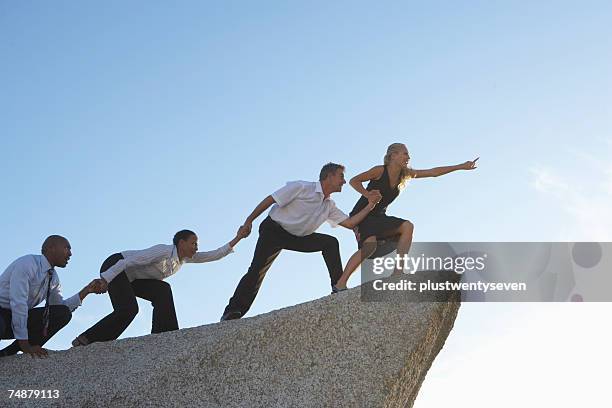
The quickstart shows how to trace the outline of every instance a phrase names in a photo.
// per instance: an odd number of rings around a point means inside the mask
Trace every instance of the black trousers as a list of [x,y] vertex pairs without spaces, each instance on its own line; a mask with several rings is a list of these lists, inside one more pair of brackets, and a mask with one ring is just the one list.
[[276,258],[283,249],[301,252],[322,252],[330,276],[331,284],[335,284],[343,273],[338,242],[336,238],[325,234],[315,233],[301,237],[290,234],[268,216],[259,226],[259,236],[251,264],[247,272],[240,281],[226,308],[224,313],[237,311],[244,315],[250,308],[258,292],[266,273]]
[[[148,300],[153,304],[152,328],[151,333],[160,333],[179,329],[171,288],[169,284],[163,281],[154,279],[138,279],[130,282],[124,270],[114,278],[108,285],[108,291],[113,308],[112,312],[82,334],[91,343],[101,341],[115,340],[123,333],[138,313],[137,297]],[[104,272],[124,257],[118,252],[107,258],[101,266],[100,273]]]
[[[50,305],[48,333],[46,337],[42,337],[44,307],[33,308],[28,311],[28,340],[31,345],[35,345],[42,346],[71,320],[72,314],[68,306],[62,305]],[[10,309],[6,309],[0,308],[0,339],[15,339],[12,327],[12,313]],[[0,351],[0,356],[7,355],[12,355],[21,350],[16,341]]]

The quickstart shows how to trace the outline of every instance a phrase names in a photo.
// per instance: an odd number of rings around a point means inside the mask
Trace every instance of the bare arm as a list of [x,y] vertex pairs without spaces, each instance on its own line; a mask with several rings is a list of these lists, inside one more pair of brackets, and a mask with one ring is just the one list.
[[237,244],[241,240],[250,234],[250,228],[247,232],[247,230],[244,226],[240,226],[237,232],[235,237],[228,243],[231,248],[234,248]]
[[380,193],[377,190],[369,193],[375,193],[368,197],[368,204],[360,211],[356,214],[340,223],[339,225],[349,229],[352,229],[359,224],[376,205],[380,201],[381,197]]
[[447,166],[439,167],[423,170],[413,170],[413,177],[418,178],[437,177],[443,175],[459,170],[474,170],[476,167],[476,161],[480,158],[477,158],[472,161],[467,161],[461,164],[456,165],[452,166]]
[[361,222],[380,200],[382,198],[379,190],[375,190],[369,191],[363,187],[363,183],[368,181],[380,179],[384,171],[384,166],[379,166],[374,167],[351,178],[349,183],[355,190],[368,199],[368,205],[359,212],[358,213],[339,224],[340,225],[349,229],[352,229]]
[[242,227],[244,230],[244,238],[250,234],[252,227],[252,222],[262,213],[275,203],[275,202],[271,195],[269,195],[265,198],[259,203],[245,221]]
[[352,178],[349,183],[356,191],[367,198],[371,193],[363,187],[363,183],[368,181],[375,180],[379,179],[382,175],[384,170],[384,166],[375,166],[369,170],[361,173],[357,175]]
[[[241,226],[239,229],[239,231],[235,237],[229,242],[229,244],[232,248],[236,246],[239,241],[245,236],[246,230]],[[240,232],[243,231],[243,233]]]

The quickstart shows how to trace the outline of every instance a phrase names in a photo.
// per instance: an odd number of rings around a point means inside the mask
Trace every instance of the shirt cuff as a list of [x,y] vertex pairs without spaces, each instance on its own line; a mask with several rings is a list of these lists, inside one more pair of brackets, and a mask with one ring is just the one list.
[[15,316],[13,313],[12,318],[12,326],[14,335],[16,340],[28,340],[27,317],[19,316]]
[[70,311],[73,311],[80,306],[81,306],[82,303],[80,298],[79,293],[78,293],[67,299],[65,299],[64,304],[69,307]]

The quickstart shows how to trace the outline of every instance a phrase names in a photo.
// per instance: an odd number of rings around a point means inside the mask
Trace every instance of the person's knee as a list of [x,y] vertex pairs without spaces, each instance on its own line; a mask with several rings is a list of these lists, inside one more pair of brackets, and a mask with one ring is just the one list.
[[115,312],[119,314],[126,320],[132,321],[135,318],[139,311],[139,308],[137,303],[134,299],[134,302],[124,306],[117,310]]
[[154,299],[154,304],[167,303],[173,299],[172,290],[171,285],[163,281],[159,281],[159,286],[156,290],[156,295]]
[[266,268],[264,263],[258,262],[252,262],[249,267],[246,274],[245,274],[241,280],[242,281],[249,282],[253,282],[257,280],[258,278],[262,273],[262,271],[267,271],[267,268]]
[[161,281],[158,281],[156,290],[160,293],[165,294],[172,293],[171,286],[169,283],[159,280]]
[[376,251],[377,247],[377,240],[375,236],[371,236],[364,240],[362,246],[363,253],[363,257],[368,257]]
[[70,321],[72,317],[72,313],[68,306],[64,305],[55,305],[51,307],[53,307],[52,316],[50,320],[52,321],[60,327],[66,326]]
[[337,239],[334,237],[328,235],[323,238],[323,244],[324,250],[339,250],[339,243]]

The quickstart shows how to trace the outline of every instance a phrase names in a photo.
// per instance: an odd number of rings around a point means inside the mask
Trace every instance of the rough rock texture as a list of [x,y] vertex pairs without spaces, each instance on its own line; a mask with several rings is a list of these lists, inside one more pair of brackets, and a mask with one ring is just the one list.
[[[435,357],[442,347],[452,327],[459,308],[459,292],[442,292],[437,302],[365,302],[360,299],[360,289],[355,289],[251,318],[105,343],[53,353],[46,360],[32,360],[28,355],[0,359],[0,406],[60,406],[83,407],[136,406],[260,407],[410,407]],[[58,389],[60,399],[8,399],[7,389]]]

